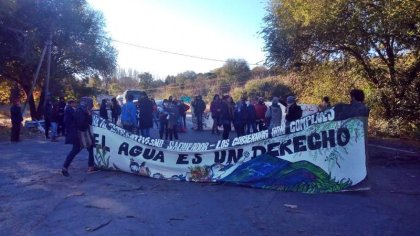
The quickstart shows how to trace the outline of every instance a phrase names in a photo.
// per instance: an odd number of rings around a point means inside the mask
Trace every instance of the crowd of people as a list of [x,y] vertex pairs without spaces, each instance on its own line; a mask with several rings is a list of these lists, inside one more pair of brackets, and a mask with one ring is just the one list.
[[[145,94],[135,103],[132,95],[127,95],[125,104],[121,104],[116,98],[112,98],[110,103],[107,99],[102,100],[99,112],[101,117],[121,126],[129,132],[136,132],[145,137],[150,137],[150,130],[155,125],[158,130],[160,139],[179,140],[178,132],[186,132],[186,113],[190,108],[197,121],[196,131],[203,131],[203,115],[206,109],[206,105],[201,96],[196,96],[191,103],[191,107],[181,100],[175,99],[171,96],[158,104]],[[210,110],[213,123],[211,130],[212,134],[219,134],[219,128],[223,128],[222,139],[228,139],[233,125],[237,136],[240,136],[272,128],[280,125],[284,122],[289,122],[302,118],[302,108],[297,104],[295,96],[288,96],[285,101],[278,97],[272,97],[271,105],[267,106],[263,97],[249,99],[245,96],[235,103],[230,95],[219,96],[215,94],[210,105]],[[79,104],[74,100],[65,101],[62,96],[56,101],[48,96],[45,105],[45,137],[55,142],[60,134],[65,136],[65,144],[72,144],[72,149],[67,156],[63,165],[62,172],[63,176],[69,176],[68,169],[74,157],[85,147],[89,152],[88,172],[94,171],[93,146],[93,137],[91,132],[93,100],[87,97],[80,98]],[[349,116],[369,116],[369,109],[364,103],[364,94],[362,90],[354,89],[350,92],[351,104],[336,104],[336,109],[346,109]],[[22,113],[19,103],[19,99],[14,99],[10,110],[12,127],[11,132],[11,142],[20,142],[20,130],[23,120]],[[324,111],[332,107],[328,97],[324,97],[319,106],[318,111]],[[51,127],[51,138],[49,131]]]

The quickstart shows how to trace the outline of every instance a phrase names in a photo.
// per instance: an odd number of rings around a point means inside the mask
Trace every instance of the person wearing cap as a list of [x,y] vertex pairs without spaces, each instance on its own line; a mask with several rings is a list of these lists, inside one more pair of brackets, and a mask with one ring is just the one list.
[[290,122],[293,121],[294,121],[302,117],[302,111],[301,107],[296,104],[296,98],[293,96],[288,96],[287,99],[286,117],[286,121]]
[[279,126],[283,123],[282,122],[283,115],[281,107],[279,103],[279,98],[277,97],[273,97],[272,101],[272,105],[267,109],[265,116],[266,120],[267,120],[268,128],[271,129],[274,127]]
[[[68,168],[76,155],[84,148],[81,145],[81,139],[79,136],[79,132],[84,132],[88,131],[91,127],[92,123],[92,118],[91,111],[93,107],[93,99],[88,97],[83,97],[80,102],[80,104],[76,111],[73,113],[72,117],[67,117],[68,126],[69,128],[66,133],[66,144],[72,144],[72,148],[67,156],[65,161],[61,172],[65,176],[69,176]],[[94,166],[93,147],[93,137],[89,137],[92,139],[92,145],[86,147],[88,151],[89,156],[88,161],[88,172],[95,172]]]
[[265,115],[268,109],[264,102],[264,98],[262,97],[260,97],[255,105],[256,119],[257,124],[258,128],[258,131],[261,131],[266,129]]

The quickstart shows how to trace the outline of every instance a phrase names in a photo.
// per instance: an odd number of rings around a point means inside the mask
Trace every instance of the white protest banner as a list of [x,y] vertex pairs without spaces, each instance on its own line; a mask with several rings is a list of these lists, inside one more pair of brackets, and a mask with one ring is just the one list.
[[366,128],[367,117],[363,117],[347,111],[347,107],[334,107],[326,111],[315,113],[300,119],[272,129],[228,140],[221,140],[216,143],[203,142],[199,143],[188,143],[147,138],[130,133],[117,126],[102,119],[98,116],[94,116],[93,129],[95,140],[95,165],[102,169],[117,170],[160,179],[178,180],[202,182],[217,182],[230,183],[254,187],[289,191],[312,192],[327,192],[338,191],[359,183],[365,178],[367,173],[365,148]]

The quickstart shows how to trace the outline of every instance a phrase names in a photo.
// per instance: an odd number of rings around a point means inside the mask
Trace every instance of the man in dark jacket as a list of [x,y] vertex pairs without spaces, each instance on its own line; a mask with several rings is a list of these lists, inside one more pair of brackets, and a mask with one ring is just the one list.
[[296,99],[294,96],[290,96],[288,97],[287,98],[287,102],[286,121],[290,122],[293,121],[294,121],[302,117],[302,111],[301,107],[296,104]]
[[11,119],[12,126],[11,131],[11,142],[19,142],[20,140],[19,135],[20,137],[20,129],[22,124],[20,123],[24,120],[23,119],[21,111],[21,108],[19,104],[19,99],[15,99],[14,101],[13,99],[13,104],[11,108],[10,107]]
[[[73,113],[72,117],[67,117],[65,118],[68,123],[69,127],[72,127],[73,132],[70,132],[70,128],[66,131],[66,143],[72,144],[72,149],[67,156],[62,169],[62,174],[69,177],[68,168],[74,158],[82,149],[81,145],[81,141],[79,137],[79,132],[86,132],[90,127],[92,123],[92,117],[91,112],[93,105],[93,100],[86,97],[82,98],[79,106],[75,112]],[[93,145],[87,148],[89,154],[88,165],[88,172],[93,172],[94,168]],[[70,109],[67,115],[72,113]]]
[[202,117],[203,119],[203,114],[206,108],[206,104],[205,103],[202,99],[202,95],[198,95],[192,105],[194,109],[194,113],[197,118],[197,131],[203,131],[203,122]]
[[150,130],[153,126],[153,104],[146,94],[143,94],[140,99],[138,104],[139,112],[139,123],[140,135],[144,137],[150,137]]

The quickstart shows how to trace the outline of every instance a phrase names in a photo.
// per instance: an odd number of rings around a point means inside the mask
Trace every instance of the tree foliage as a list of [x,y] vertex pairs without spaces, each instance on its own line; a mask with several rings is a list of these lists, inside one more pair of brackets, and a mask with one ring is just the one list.
[[215,72],[216,73],[218,77],[226,79],[231,83],[239,83],[244,82],[250,79],[251,75],[251,72],[248,63],[243,59],[228,59],[224,65],[220,68],[216,69]]
[[[109,76],[113,73],[116,63],[116,52],[104,30],[104,20],[100,13],[91,9],[85,0],[71,0],[67,1],[53,0],[38,1],[26,0],[18,1],[0,1],[0,78],[18,83],[29,97],[29,102],[32,118],[38,117],[33,96],[29,93],[31,89],[35,72],[41,56],[45,43],[51,35],[52,40],[51,73],[50,91],[58,95],[62,95],[63,91],[70,87],[76,78],[85,78],[100,75],[104,77]],[[43,90],[45,83],[46,65],[45,60],[36,89]],[[41,104],[44,96],[41,96]]]
[[378,0],[370,1],[348,0],[315,0],[311,1],[299,0],[273,0],[269,6],[262,35],[265,41],[265,49],[268,53],[267,64],[279,71],[302,70],[327,63],[340,62],[334,65],[345,63],[354,63],[359,70],[358,75],[368,82],[375,91],[378,103],[382,109],[382,116],[388,119],[405,119],[411,122],[418,123],[420,115],[420,75],[420,1],[402,0]]

